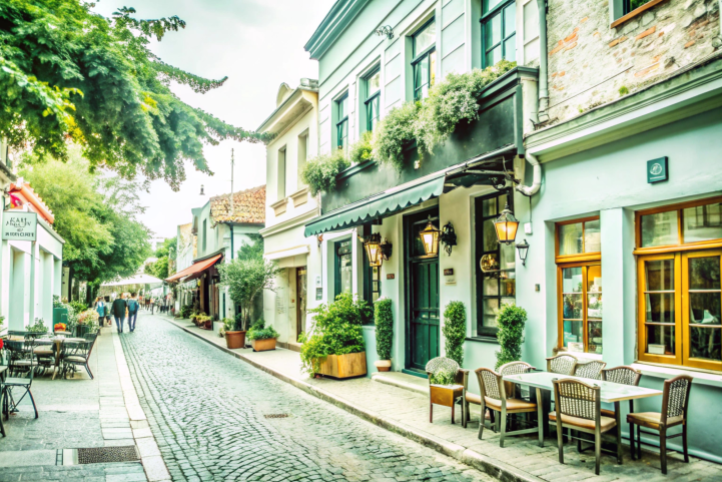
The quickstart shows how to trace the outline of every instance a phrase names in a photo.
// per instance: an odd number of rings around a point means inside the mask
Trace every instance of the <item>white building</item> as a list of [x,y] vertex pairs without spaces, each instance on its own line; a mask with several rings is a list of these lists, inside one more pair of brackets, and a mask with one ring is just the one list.
[[272,325],[280,334],[279,345],[298,349],[298,336],[307,329],[309,317],[307,310],[316,306],[322,299],[320,291],[322,276],[319,243],[316,238],[304,238],[304,225],[319,214],[318,198],[312,196],[300,177],[304,163],[315,156],[318,151],[318,89],[316,80],[302,79],[300,87],[293,89],[284,83],[280,86],[276,101],[276,108],[257,131],[276,135],[267,146],[267,185],[266,226],[261,232],[264,238],[265,258],[277,262],[282,271],[274,282],[274,291],[264,291],[264,318],[268,326]]

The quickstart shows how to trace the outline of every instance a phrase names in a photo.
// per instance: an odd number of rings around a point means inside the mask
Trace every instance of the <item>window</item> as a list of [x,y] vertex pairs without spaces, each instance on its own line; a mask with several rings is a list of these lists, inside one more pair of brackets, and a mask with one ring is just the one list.
[[600,219],[596,217],[581,219],[556,224],[556,255],[558,286],[558,346],[567,348],[571,352],[580,352],[602,354],[603,350],[601,249]]
[[[516,289],[515,280],[515,245],[502,245],[498,242],[494,226],[494,221],[502,211],[507,201],[507,193],[502,193],[476,199],[476,253],[478,265],[477,270],[477,336],[496,336],[496,318],[500,307],[504,304],[514,302]],[[513,210],[513,194],[509,199],[509,205]]]
[[342,149],[346,152],[348,149],[348,127],[349,123],[348,110],[348,93],[346,93],[336,101],[336,146],[338,149]]
[[308,131],[303,131],[305,132],[298,136],[298,151],[297,174],[297,184],[299,189],[303,184],[302,175],[303,169],[305,164],[308,159]]
[[380,67],[377,67],[371,74],[367,76],[365,80],[366,100],[364,101],[366,117],[365,130],[371,132],[373,131],[380,118],[381,80],[381,74]]
[[644,5],[648,3],[653,0],[623,0],[624,9],[623,12],[625,15]]
[[286,148],[285,146],[278,150],[277,161],[277,199],[280,201],[286,197]]
[[204,254],[207,248],[207,239],[208,235],[207,228],[207,220],[204,220],[203,223],[202,234],[203,238],[202,247]]
[[434,85],[435,81],[436,67],[436,52],[435,48],[436,36],[436,29],[435,20],[430,21],[412,36],[413,48],[413,59],[412,63],[413,75],[414,99],[416,100],[427,97],[429,88]]
[[488,0],[482,0],[482,68],[493,65],[503,59],[511,61],[516,61],[516,1]]
[[334,298],[342,293],[351,293],[352,289],[352,249],[350,240],[339,242],[335,246],[336,251],[335,268],[335,289]]
[[639,360],[713,370],[722,370],[722,286],[720,280],[722,260],[722,197],[637,213],[637,240],[639,320]]

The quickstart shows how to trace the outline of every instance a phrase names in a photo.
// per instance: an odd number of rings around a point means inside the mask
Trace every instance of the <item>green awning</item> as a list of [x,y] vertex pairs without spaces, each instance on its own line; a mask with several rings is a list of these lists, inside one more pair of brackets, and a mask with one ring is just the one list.
[[436,173],[431,177],[389,189],[383,192],[327,213],[305,226],[305,237],[317,235],[325,232],[343,229],[361,225],[376,219],[392,215],[410,206],[416,205],[429,199],[440,196],[443,192],[446,176],[446,171]]

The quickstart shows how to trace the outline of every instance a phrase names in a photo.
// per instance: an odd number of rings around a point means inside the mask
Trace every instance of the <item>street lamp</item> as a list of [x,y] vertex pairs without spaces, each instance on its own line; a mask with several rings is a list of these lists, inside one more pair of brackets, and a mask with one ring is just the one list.
[[439,238],[440,230],[435,227],[430,216],[429,217],[427,226],[419,233],[420,239],[421,239],[426,257],[438,256]]
[[497,236],[498,242],[504,244],[510,244],[514,243],[519,225],[519,221],[514,216],[507,202],[501,214],[494,222],[494,224]]

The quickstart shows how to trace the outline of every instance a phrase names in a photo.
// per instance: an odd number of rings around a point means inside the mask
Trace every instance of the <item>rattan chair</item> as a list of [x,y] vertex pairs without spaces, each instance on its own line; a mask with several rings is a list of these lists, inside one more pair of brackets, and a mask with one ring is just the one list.
[[560,354],[546,359],[547,365],[547,372],[560,374],[561,375],[574,375],[575,370],[578,359],[572,355],[566,354]]
[[[481,393],[480,399],[481,409],[481,417],[478,438],[482,439],[485,422],[484,414],[487,408],[500,413],[496,421],[497,429],[500,433],[500,447],[504,448],[504,441],[506,436],[520,435],[538,432],[539,445],[543,447],[543,426],[542,421],[543,415],[538,408],[538,404],[515,398],[507,398],[505,385],[501,374],[486,368],[480,368],[475,371],[478,379]],[[507,415],[536,412],[538,417],[537,427],[518,430],[510,432],[506,432]]]
[[[685,375],[681,375],[664,382],[662,409],[660,413],[653,412],[631,413],[627,416],[627,421],[631,424],[637,425],[636,442],[634,435],[634,431],[630,429],[630,441],[634,452],[636,443],[637,457],[641,458],[641,444],[652,445],[641,441],[641,433],[658,436],[660,440],[659,446],[660,450],[661,469],[663,474],[667,474],[667,459],[666,440],[672,438],[682,436],[684,462],[689,463],[687,436],[687,419],[689,400],[693,377]],[[670,436],[667,435],[667,429],[680,425],[683,432]],[[650,428],[657,432],[642,431],[641,427]]]
[[578,360],[575,366],[573,375],[579,377],[597,380],[602,380],[602,370],[606,367],[606,363],[601,361],[591,359],[589,360]]
[[[602,380],[625,385],[638,386],[641,379],[641,372],[629,366],[620,366],[608,369],[602,369]],[[612,417],[616,419],[617,413],[613,410],[603,409],[602,410],[602,416]],[[634,413],[634,400],[629,400],[629,413]],[[635,460],[635,452],[632,447],[631,453],[632,459]],[[633,428],[631,422],[629,427],[631,435]],[[616,429],[621,430],[621,426]]]
[[[526,362],[517,361],[515,362],[511,362],[501,366],[498,371],[502,376],[522,374],[535,370],[535,368]],[[481,405],[481,399],[480,395],[468,392],[468,386],[465,395],[465,400],[466,422],[470,421],[470,404]],[[489,409],[490,419],[493,424],[494,422],[494,418],[493,411]]]
[[[574,379],[553,379],[556,404],[556,410],[549,415],[551,421],[556,421],[556,426],[560,463],[564,464],[564,457],[563,428],[593,434],[595,438],[594,442],[595,450],[595,473],[599,476],[602,445],[602,435],[616,427],[616,420],[613,418],[601,416],[601,407],[600,386]],[[616,433],[617,453],[616,452],[618,465],[622,463],[622,453],[621,434],[618,429]],[[578,438],[578,450],[581,451],[581,445],[584,441]]]

